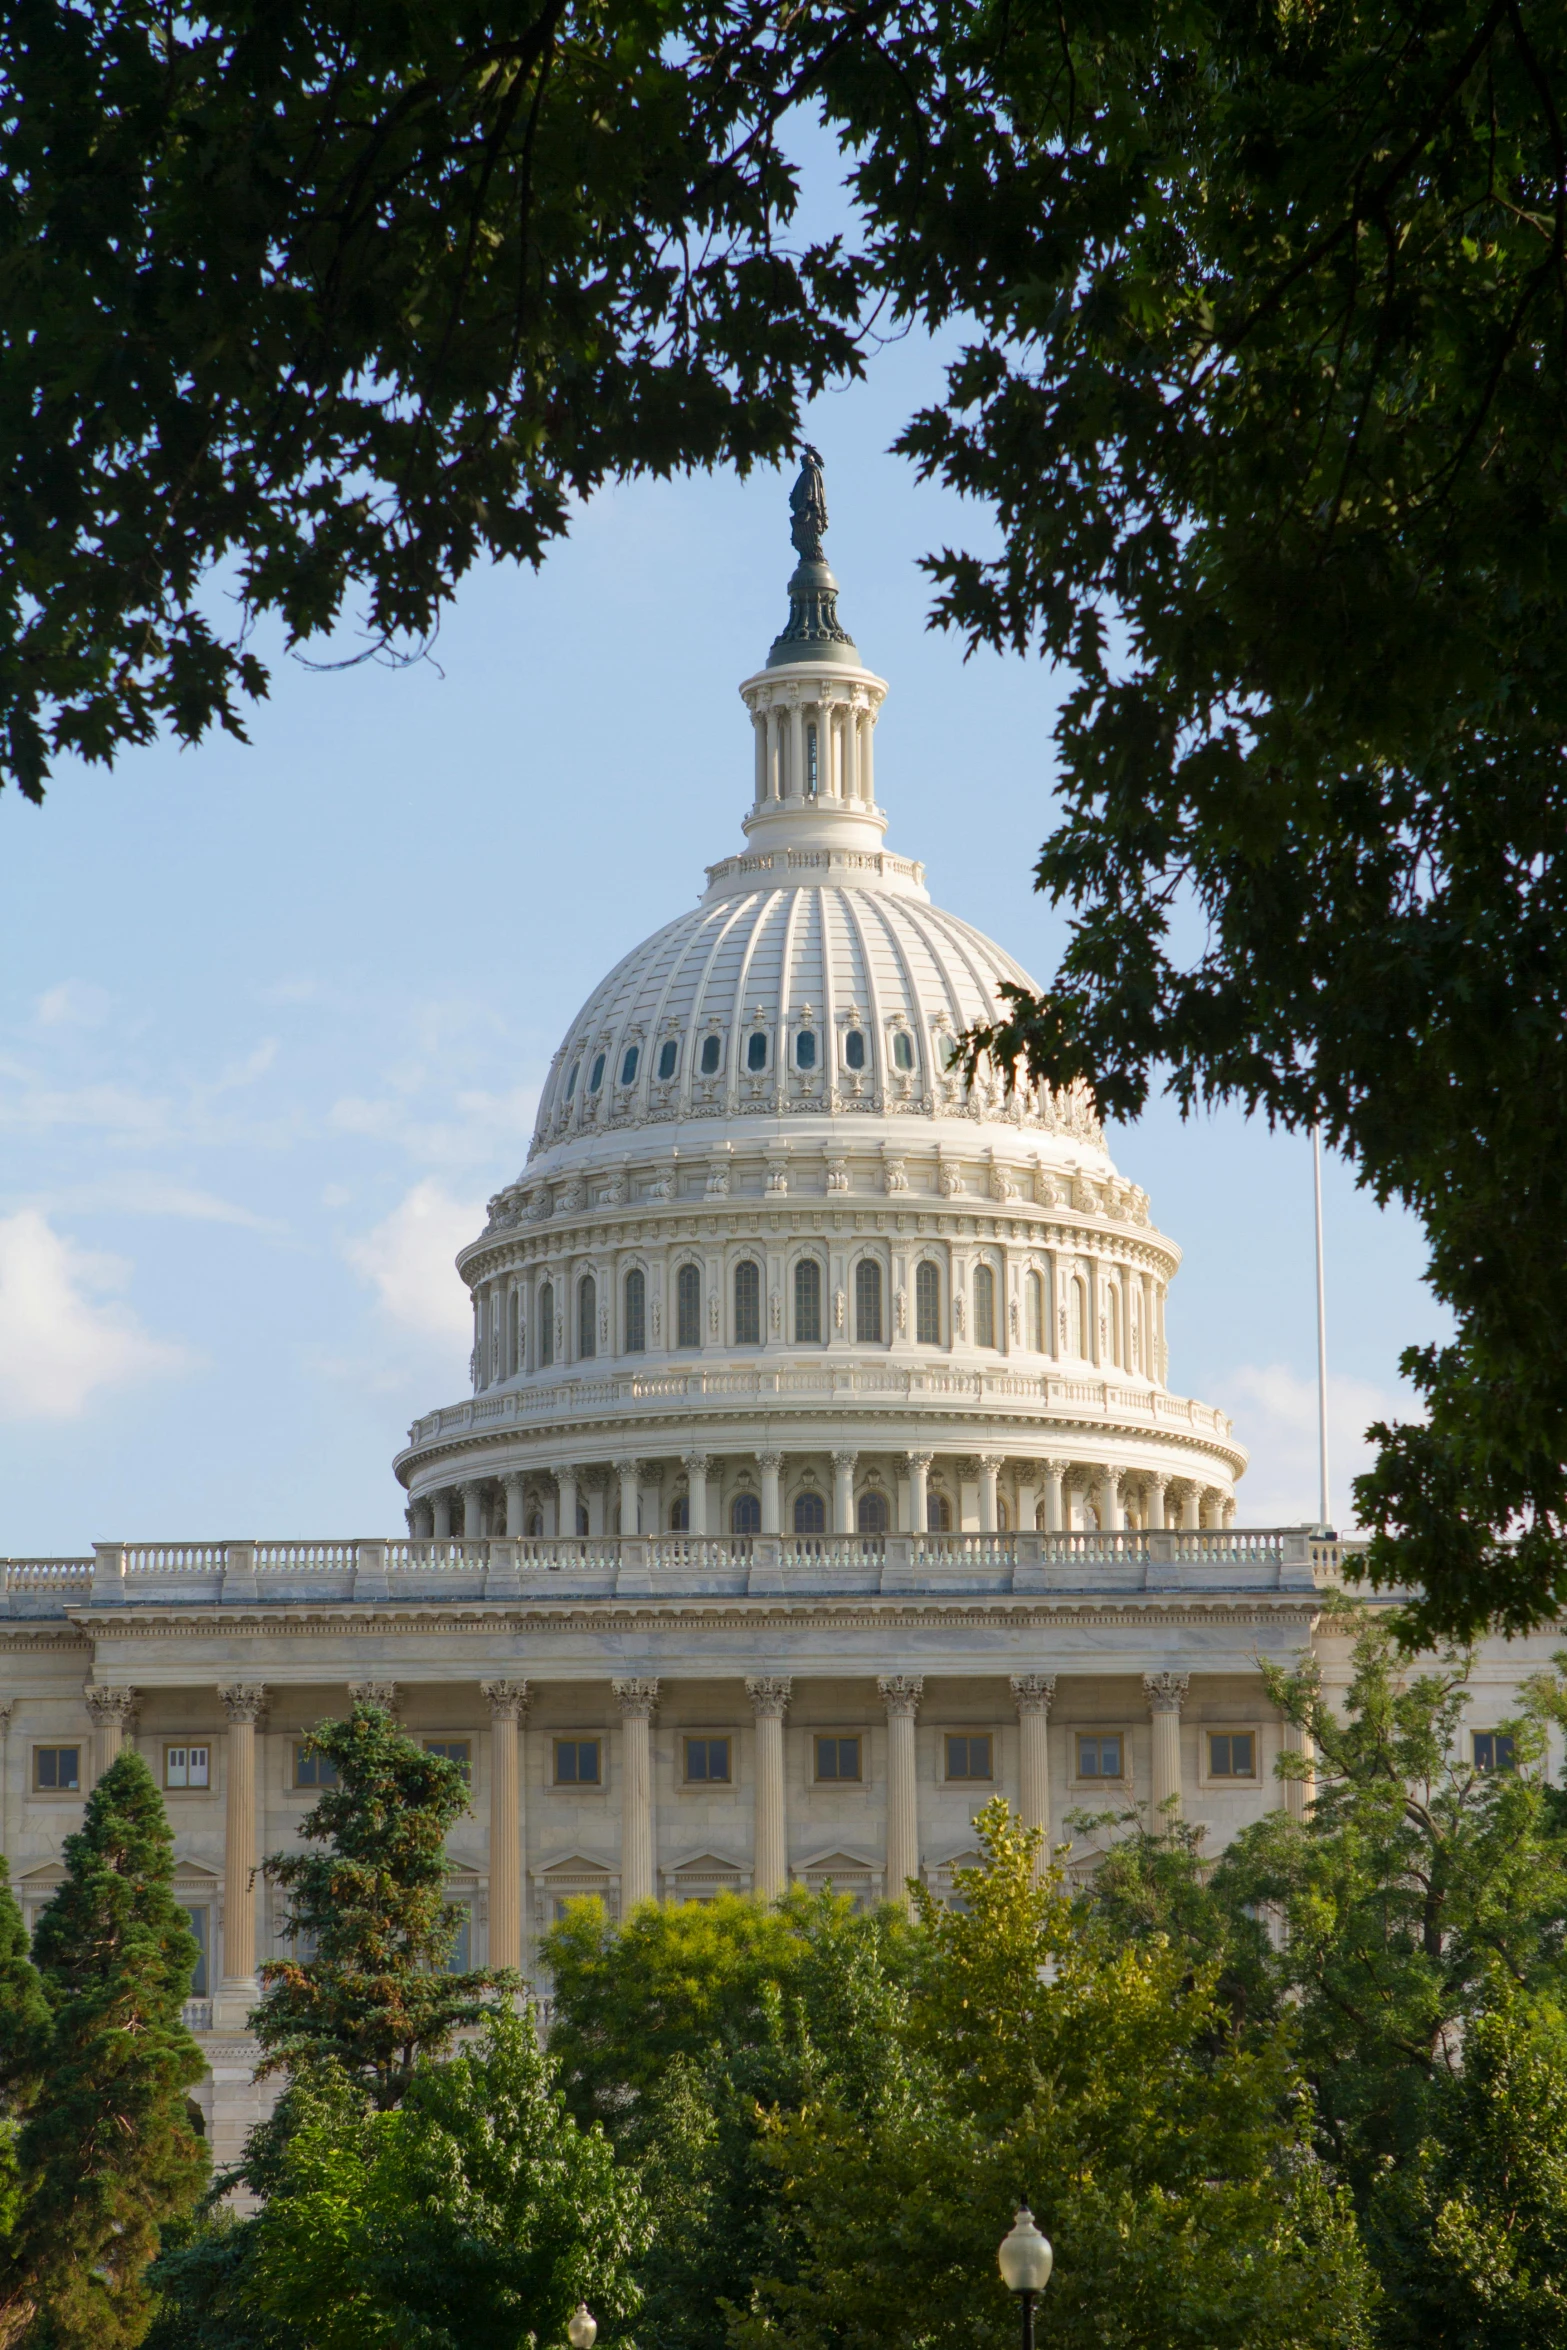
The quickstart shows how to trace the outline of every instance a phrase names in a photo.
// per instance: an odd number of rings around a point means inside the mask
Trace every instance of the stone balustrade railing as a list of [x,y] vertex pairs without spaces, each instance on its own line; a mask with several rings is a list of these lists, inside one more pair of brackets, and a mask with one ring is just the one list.
[[77,1608],[110,1605],[290,1604],[302,1601],[387,1603],[495,1600],[569,1591],[577,1596],[917,1592],[1171,1592],[1316,1591],[1338,1584],[1346,1552],[1359,1547],[1310,1528],[1217,1530],[807,1535],[393,1539],[99,1543],[92,1559],[0,1559],[0,1615],[57,1617]]

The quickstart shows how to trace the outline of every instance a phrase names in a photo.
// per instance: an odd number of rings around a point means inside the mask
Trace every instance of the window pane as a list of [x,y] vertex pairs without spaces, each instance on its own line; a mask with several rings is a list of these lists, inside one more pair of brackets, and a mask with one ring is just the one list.
[[948,1735],[946,1742],[947,1764],[946,1775],[949,1780],[988,1781],[992,1778],[992,1743],[990,1735]]
[[597,1785],[601,1783],[601,1747],[598,1738],[588,1739],[560,1739],[555,1742],[555,1780],[558,1785]]
[[542,1368],[554,1364],[554,1296],[552,1284],[546,1282],[541,1288],[539,1295],[539,1361]]
[[675,1075],[678,1058],[678,1042],[670,1038],[661,1045],[657,1067],[657,1076],[660,1081],[668,1081]]
[[862,1534],[885,1535],[888,1524],[888,1508],[886,1496],[873,1491],[862,1494],[858,1500],[856,1517],[857,1529]]
[[633,1269],[627,1274],[625,1282],[625,1351],[646,1351],[646,1283],[644,1273],[639,1269]]
[[847,1032],[844,1045],[845,1064],[851,1071],[862,1071],[866,1065],[866,1042],[863,1032],[856,1029]]
[[1122,1742],[1119,1735],[1092,1734],[1078,1736],[1078,1776],[1083,1779],[1119,1779],[1122,1774]]
[[797,1495],[793,1507],[794,1530],[797,1534],[818,1535],[825,1532],[825,1500],[821,1494],[808,1492]]
[[683,1494],[676,1497],[671,1504],[670,1517],[670,1531],[687,1532],[690,1526],[690,1503],[688,1494]]
[[716,1034],[709,1034],[703,1041],[700,1064],[701,1072],[706,1075],[714,1074],[719,1070],[721,1051],[721,1040]]
[[685,1740],[686,1782],[692,1784],[727,1784],[730,1777],[730,1743],[728,1738],[695,1737]]
[[857,1781],[861,1778],[860,1741],[858,1737],[830,1737],[818,1736],[815,1741],[816,1755],[816,1778],[820,1781]]
[[597,1307],[595,1278],[590,1274],[581,1278],[578,1289],[578,1352],[580,1357],[589,1358],[596,1354],[596,1321]]
[[188,1784],[188,1751],[182,1747],[170,1747],[165,1750],[165,1786],[171,1788],[185,1788]]
[[1032,1352],[1041,1353],[1045,1351],[1044,1336],[1043,1284],[1041,1274],[1034,1271],[1028,1277],[1028,1299],[1029,1341]]
[[1516,1766],[1514,1737],[1509,1734],[1476,1732],[1473,1739],[1475,1768],[1483,1772],[1511,1772]]
[[80,1792],[80,1748],[74,1745],[35,1748],[34,1753],[34,1787],[40,1790],[67,1792]]
[[635,1081],[639,1060],[639,1049],[635,1044],[627,1048],[623,1056],[620,1079],[622,1086],[629,1086]]
[[687,1264],[681,1267],[677,1276],[677,1346],[681,1348],[697,1348],[701,1345],[700,1274],[696,1265]]
[[924,1344],[940,1344],[940,1293],[938,1269],[932,1261],[925,1260],[918,1265],[916,1273],[916,1342]]
[[802,1030],[797,1037],[796,1050],[797,1066],[803,1071],[815,1070],[817,1057],[817,1041],[814,1031]]
[[898,1070],[909,1071],[916,1065],[912,1039],[907,1031],[900,1029],[894,1032],[893,1041],[893,1055],[894,1065]]
[[568,1103],[573,1099],[577,1083],[580,1067],[580,1062],[574,1062],[569,1071],[565,1093],[565,1098]]
[[305,1752],[302,1747],[295,1747],[295,1785],[300,1788],[323,1789],[335,1788],[340,1784],[337,1764],[328,1756]]
[[882,1285],[880,1264],[871,1259],[861,1259],[856,1268],[856,1338],[859,1343],[880,1343],[882,1339]]
[[765,1031],[753,1030],[747,1039],[746,1062],[748,1070],[754,1073],[765,1070],[767,1063],[767,1037]]
[[819,1343],[822,1337],[822,1290],[820,1265],[815,1259],[805,1258],[796,1263],[794,1279],[795,1313],[795,1338],[797,1343]]
[[995,1313],[994,1276],[991,1267],[981,1265],[975,1269],[973,1284],[974,1310],[974,1335],[976,1345],[989,1348],[995,1345]]
[[471,1742],[467,1740],[450,1740],[446,1741],[426,1740],[424,1749],[431,1754],[460,1765],[465,1777],[471,1776]]
[[735,1497],[731,1512],[732,1531],[738,1536],[750,1536],[760,1533],[760,1499],[755,1494],[743,1493]]
[[950,1505],[945,1496],[928,1491],[927,1498],[927,1532],[942,1533],[950,1531],[951,1517]]
[[738,1345],[759,1344],[761,1339],[760,1312],[760,1274],[758,1265],[752,1260],[742,1260],[736,1267],[734,1276],[735,1340]]
[[605,1066],[605,1055],[601,1052],[594,1057],[590,1073],[589,1088],[590,1093],[597,1093],[601,1087]]

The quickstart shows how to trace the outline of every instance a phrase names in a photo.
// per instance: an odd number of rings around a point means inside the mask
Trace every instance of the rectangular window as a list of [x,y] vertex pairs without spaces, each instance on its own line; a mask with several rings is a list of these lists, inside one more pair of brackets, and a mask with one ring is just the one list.
[[207,1789],[210,1785],[210,1749],[206,1746],[169,1745],[164,1748],[164,1784],[167,1789],[190,1788]]
[[1093,1733],[1077,1735],[1078,1775],[1079,1779],[1119,1780],[1123,1774],[1123,1741],[1120,1734]]
[[451,1905],[459,1912],[457,1932],[444,1971],[455,1974],[466,1974],[472,1967],[472,1903],[467,1901],[459,1901]]
[[861,1761],[861,1741],[859,1737],[819,1736],[815,1739],[815,1776],[818,1782],[859,1782],[862,1776]]
[[1515,1740],[1512,1735],[1498,1732],[1477,1732],[1473,1734],[1474,1766],[1480,1772],[1510,1772],[1516,1769]]
[[929,1260],[922,1260],[916,1270],[916,1343],[935,1345],[940,1343],[940,1276],[936,1265]]
[[1256,1775],[1256,1745],[1254,1733],[1249,1732],[1209,1733],[1209,1774],[1211,1778],[1253,1779]]
[[465,1778],[471,1779],[471,1740],[425,1740],[425,1751],[459,1765]]
[[803,1258],[796,1263],[794,1278],[795,1313],[795,1338],[798,1343],[820,1343],[822,1336],[822,1296],[821,1269],[817,1259]]
[[701,1737],[685,1738],[685,1780],[687,1784],[728,1784],[731,1777],[729,1737]]
[[597,1786],[601,1785],[601,1741],[597,1738],[581,1739],[557,1739],[554,1746],[555,1764],[554,1780],[557,1786]]
[[340,1783],[337,1764],[328,1756],[307,1751],[302,1744],[296,1743],[293,1748],[294,1786],[298,1789],[321,1790],[337,1787]]
[[76,1793],[80,1791],[80,1747],[76,1745],[34,1747],[33,1787],[39,1791]]
[[990,1782],[993,1778],[992,1735],[948,1734],[945,1740],[947,1781]]
[[193,1972],[189,1995],[194,1998],[206,1998],[209,1994],[210,1911],[206,1905],[182,1906],[182,1912],[198,1947],[198,1958]]

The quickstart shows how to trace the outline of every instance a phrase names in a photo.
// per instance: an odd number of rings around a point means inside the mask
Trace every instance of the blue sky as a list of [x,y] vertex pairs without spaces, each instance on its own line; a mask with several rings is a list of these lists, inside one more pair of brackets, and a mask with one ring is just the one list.
[[[401,1529],[390,1459],[412,1415],[464,1392],[469,1320],[451,1254],[524,1159],[538,1085],[576,1005],[621,952],[695,898],[705,862],[736,849],[751,779],[749,726],[736,694],[785,616],[787,474],[636,485],[597,498],[541,574],[489,571],[467,580],[428,663],[321,673],[279,657],[249,745],[157,746],[104,771],[62,767],[41,812],[0,794],[0,1554],[81,1553],[95,1537],[343,1536]],[[1039,663],[978,656],[929,631],[919,552],[945,542],[984,543],[987,524],[885,453],[906,413],[935,383],[932,352],[912,341],[880,354],[868,384],[818,401],[808,424],[824,454],[842,608],[866,659],[892,684],[876,752],[891,847],[924,858],[935,899],[1002,940],[1043,981],[1054,968],[1063,928],[1031,890],[1031,862],[1051,819],[1053,680]],[[1187,1256],[1171,1302],[1172,1386],[1228,1408],[1254,1455],[1240,1514],[1254,1524],[1315,1514],[1314,1325],[1309,1144],[1226,1115],[1185,1124],[1162,1102],[1113,1146]],[[1327,1202],[1335,1489],[1341,1519],[1365,1421],[1396,1404],[1399,1350],[1440,1330],[1415,1225],[1377,1210],[1330,1162]]]

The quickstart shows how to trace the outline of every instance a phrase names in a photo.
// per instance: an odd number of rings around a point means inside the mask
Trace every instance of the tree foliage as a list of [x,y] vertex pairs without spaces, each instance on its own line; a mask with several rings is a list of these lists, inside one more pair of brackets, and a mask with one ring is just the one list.
[[305,1745],[335,1765],[339,1783],[323,1792],[299,1828],[307,1846],[325,1848],[269,1857],[263,1871],[288,1897],[281,1930],[304,1941],[312,1956],[268,1962],[261,1970],[265,1996],[250,2020],[263,2049],[262,2074],[333,2062],[366,2083],[378,2108],[395,2106],[421,2053],[439,2054],[458,2030],[482,2020],[487,1995],[514,1983],[498,1970],[446,1971],[461,1918],[446,1896],[448,1831],[469,1807],[468,1781],[460,1765],[429,1752],[397,1730],[384,1708],[359,1702],[348,1719],[323,1723]]
[[[185,2097],[206,2067],[181,2017],[198,1951],[173,1893],[173,1843],[160,1793],[144,1760],[127,1750],[112,1763],[87,1801],[82,1828],[64,1841],[65,1878],[38,1923],[33,1951],[47,2024],[23,2068],[32,2096],[16,2145],[22,2205],[0,2256],[0,2330],[52,2350],[129,2350],[146,2331],[153,2306],[144,2276],[164,2222],[189,2211],[207,2174],[206,2152]],[[13,1947],[4,1986],[26,2002],[30,2033],[37,2021],[32,1987]]]
[[[459,0],[364,10],[336,0],[224,0],[174,13],[150,0],[16,0],[0,27],[0,774],[36,800],[59,750],[104,760],[166,726],[190,743],[216,722],[241,733],[243,700],[267,688],[249,627],[266,613],[299,645],[352,618],[370,649],[428,637],[458,578],[481,555],[538,561],[578,500],[611,475],[774,457],[791,445],[799,395],[852,365],[853,283],[830,244],[788,250],[796,181],[774,138],[797,74],[772,12],[750,0],[533,0],[518,10]],[[812,37],[830,51],[853,24],[823,14]],[[224,620],[213,572],[238,601]]]
[[1457,1319],[1453,1342],[1405,1357],[1426,1417],[1391,1429],[1357,1493],[1374,1579],[1418,1587],[1425,1634],[1540,1621],[1567,1598],[1566,1270],[1556,1241],[1567,1207],[1567,1084],[1559,1042],[1567,996],[1567,18],[1505,0],[1401,0],[1260,9],[1217,0],[1019,0],[906,6],[829,76],[829,104],[855,150],[876,282],[893,312],[966,334],[941,401],[918,414],[900,442],[921,468],[986,505],[1000,526],[998,552],[932,557],[939,617],[977,643],[1041,649],[1070,679],[1057,737],[1063,817],[1039,859],[1039,886],[1072,913],[1072,942],[1048,998],[1014,997],[1011,1017],[972,1042],[1057,1084],[1086,1077],[1109,1112],[1135,1115],[1161,1067],[1183,1105],[1230,1098],[1297,1129],[1318,1122],[1378,1196],[1416,1209],[1431,1239],[1430,1282]]

